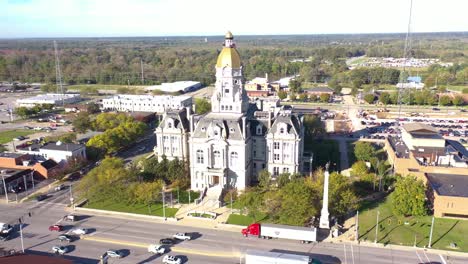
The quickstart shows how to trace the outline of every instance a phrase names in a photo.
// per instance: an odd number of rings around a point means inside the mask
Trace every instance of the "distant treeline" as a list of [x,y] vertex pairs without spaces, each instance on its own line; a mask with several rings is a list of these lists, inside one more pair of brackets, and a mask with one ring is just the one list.
[[[143,64],[144,84],[155,84],[180,80],[193,80],[200,81],[206,85],[215,82],[214,67],[216,59],[221,48],[223,36],[209,37],[193,37],[103,38],[76,38],[58,39],[62,72],[65,83],[74,84],[98,83],[103,84],[142,84],[141,64]],[[236,38],[244,66],[244,75],[248,79],[268,73],[272,80],[298,73],[303,75],[305,80],[321,82],[328,80],[338,73],[347,70],[345,58],[364,55],[371,56],[381,56],[402,57],[404,40],[404,34],[366,34],[364,35],[301,35],[279,36],[240,36]],[[0,80],[28,82],[55,82],[55,63],[52,39],[19,39],[17,40],[0,40]],[[413,57],[439,58],[445,61],[466,62],[468,54],[467,32],[453,33],[413,34],[412,39],[411,53]],[[307,58],[309,62],[290,62],[297,58]]]

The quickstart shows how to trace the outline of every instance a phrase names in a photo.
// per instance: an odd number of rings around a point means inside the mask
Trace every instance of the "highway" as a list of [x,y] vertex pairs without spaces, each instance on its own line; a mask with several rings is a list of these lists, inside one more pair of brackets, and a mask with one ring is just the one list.
[[[421,249],[397,250],[393,249],[359,245],[352,243],[322,243],[305,245],[294,241],[278,240],[260,240],[254,237],[244,238],[240,233],[211,229],[196,228],[174,224],[100,216],[83,216],[74,223],[61,221],[62,217],[67,214],[64,208],[67,196],[65,190],[58,195],[42,202],[29,202],[21,204],[0,204],[0,222],[18,223],[18,218],[23,216],[23,222],[24,246],[27,251],[50,253],[51,247],[61,243],[57,240],[58,232],[48,232],[48,226],[57,223],[63,224],[66,232],[75,227],[81,227],[90,229],[91,233],[76,241],[69,244],[71,251],[65,256],[79,263],[97,263],[100,255],[108,249],[122,249],[127,255],[121,259],[111,259],[109,263],[161,263],[161,257],[148,253],[146,248],[149,243],[156,243],[159,239],[172,236],[175,232],[189,232],[195,234],[195,240],[181,242],[170,248],[171,254],[182,256],[187,263],[241,263],[243,253],[248,249],[255,249],[267,251],[276,250],[306,254],[318,259],[324,263],[365,264],[390,263],[446,263],[459,264],[468,262],[468,258],[450,256],[446,261],[447,255],[431,254]],[[21,241],[19,237],[19,232],[15,232],[11,239],[0,243],[0,247],[21,249]],[[28,211],[32,213],[31,217],[27,216]]]

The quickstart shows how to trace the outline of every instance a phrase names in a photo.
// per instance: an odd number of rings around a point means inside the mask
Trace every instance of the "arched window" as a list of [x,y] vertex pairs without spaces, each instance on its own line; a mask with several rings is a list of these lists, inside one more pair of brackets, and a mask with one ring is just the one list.
[[203,150],[197,150],[196,155],[196,159],[198,164],[202,164],[204,163],[204,159]]
[[172,123],[170,122],[168,122],[168,128],[172,128]]
[[256,128],[256,133],[257,135],[261,135],[262,133],[262,126],[260,125],[259,124]]
[[283,127],[281,128],[280,129],[280,134],[284,134],[285,130]]
[[238,153],[236,152],[231,152],[230,159],[230,166],[234,166],[237,165],[238,157]]

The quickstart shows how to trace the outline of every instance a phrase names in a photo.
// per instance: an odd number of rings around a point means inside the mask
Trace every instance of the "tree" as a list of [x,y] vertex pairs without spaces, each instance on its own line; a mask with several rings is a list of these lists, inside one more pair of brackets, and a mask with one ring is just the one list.
[[195,101],[195,110],[196,114],[200,114],[201,115],[207,113],[211,111],[211,104],[208,100],[200,98],[196,98]]
[[295,101],[297,98],[296,94],[291,92],[289,95],[289,99],[292,101]]
[[325,134],[326,132],[323,122],[316,116],[312,115],[305,115],[304,119],[305,137],[307,138],[321,136]]
[[358,199],[352,188],[350,181],[350,179],[336,172],[330,174],[329,190],[329,194],[334,194],[329,197],[330,209],[330,214],[337,217],[341,217],[345,216],[348,212],[355,211],[358,207]]
[[382,92],[380,95],[379,100],[382,104],[386,105],[391,103],[390,94],[387,92]]
[[333,89],[336,94],[340,94],[342,89],[342,87],[338,80],[335,78],[331,78],[331,80],[327,83],[329,87]]
[[373,146],[368,142],[364,142],[360,141],[358,142],[357,142],[354,149],[354,153],[358,161],[368,161],[377,154]]
[[316,207],[314,207],[312,201],[318,199],[315,192],[312,192],[304,183],[304,179],[299,179],[301,180],[292,181],[288,183],[280,189],[279,193],[279,197],[281,201],[280,206],[276,214],[279,222],[283,224],[290,225],[303,226],[312,216],[316,215],[318,211]]
[[162,191],[164,184],[165,183],[161,180],[156,180],[158,181],[139,183],[135,183],[130,187],[131,191],[131,196],[130,200],[134,202],[134,203],[138,203],[143,204],[149,206],[153,203],[161,196],[160,194]]
[[353,176],[360,178],[364,175],[368,173],[368,168],[366,165],[365,161],[364,161],[361,160],[354,163],[351,168],[352,169],[351,174]]
[[375,95],[371,93],[370,94],[366,94],[363,99],[369,104],[372,104],[373,103],[375,99]]
[[76,142],[77,137],[76,133],[67,133],[63,135],[58,138],[58,140],[64,143],[71,143]]
[[72,122],[73,127],[75,128],[76,132],[81,133],[85,133],[87,130],[92,128],[92,124],[90,118],[89,119],[89,114],[84,112],[80,112],[77,116]]
[[258,173],[258,180],[259,184],[258,184],[260,188],[264,189],[264,190],[269,188],[271,183],[271,174],[267,170],[263,170]]
[[56,93],[57,91],[57,86],[53,84],[51,84],[47,83],[49,84],[44,84],[40,86],[41,91],[45,93]]
[[427,211],[425,201],[425,187],[423,182],[415,177],[411,176],[397,178],[394,191],[391,196],[392,210],[395,214],[399,215],[408,216],[421,216],[426,215]]
[[19,107],[15,108],[15,114],[19,116],[24,119],[24,118],[28,118],[31,114],[32,116],[32,112],[29,108],[25,107]]
[[291,92],[296,93],[300,93],[302,89],[301,88],[302,82],[300,80],[296,79],[293,79],[289,81],[289,85],[288,86]]
[[325,103],[329,102],[331,98],[330,94],[325,93],[321,93],[320,96],[320,101],[324,103]]
[[452,101],[452,103],[456,106],[460,106],[464,104],[464,100],[462,96],[458,95],[454,97]]
[[259,190],[255,188],[249,188],[244,191],[238,198],[238,202],[237,203],[243,208],[247,210],[247,214],[253,218],[255,222],[260,221],[259,217],[261,213],[261,208],[263,208],[263,193]]
[[299,101],[305,101],[309,98],[308,97],[306,93],[302,93],[300,94],[299,95]]
[[87,112],[90,114],[92,114],[100,112],[99,106],[95,103],[91,102],[92,103],[87,104],[86,109],[87,107]]
[[288,183],[290,182],[291,174],[287,173],[282,173],[278,176],[277,181],[277,186],[280,188],[284,186]]
[[278,96],[280,100],[282,100],[286,99],[287,95],[287,92],[282,90],[278,92]]
[[441,95],[439,99],[440,105],[445,106],[447,106],[451,104],[452,102],[451,98],[447,95]]

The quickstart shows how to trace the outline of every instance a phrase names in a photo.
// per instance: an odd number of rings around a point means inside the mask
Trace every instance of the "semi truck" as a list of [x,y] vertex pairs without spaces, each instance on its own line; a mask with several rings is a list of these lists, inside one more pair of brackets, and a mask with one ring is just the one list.
[[277,252],[268,252],[253,250],[248,250],[245,255],[245,264],[310,264],[321,263],[319,262],[315,262],[311,257],[307,256]]
[[248,226],[241,231],[244,236],[247,237],[250,235],[265,239],[277,238],[286,239],[297,240],[303,243],[310,243],[316,241],[317,233],[317,229],[314,227],[301,227],[284,225],[270,224],[265,224],[255,223]]

